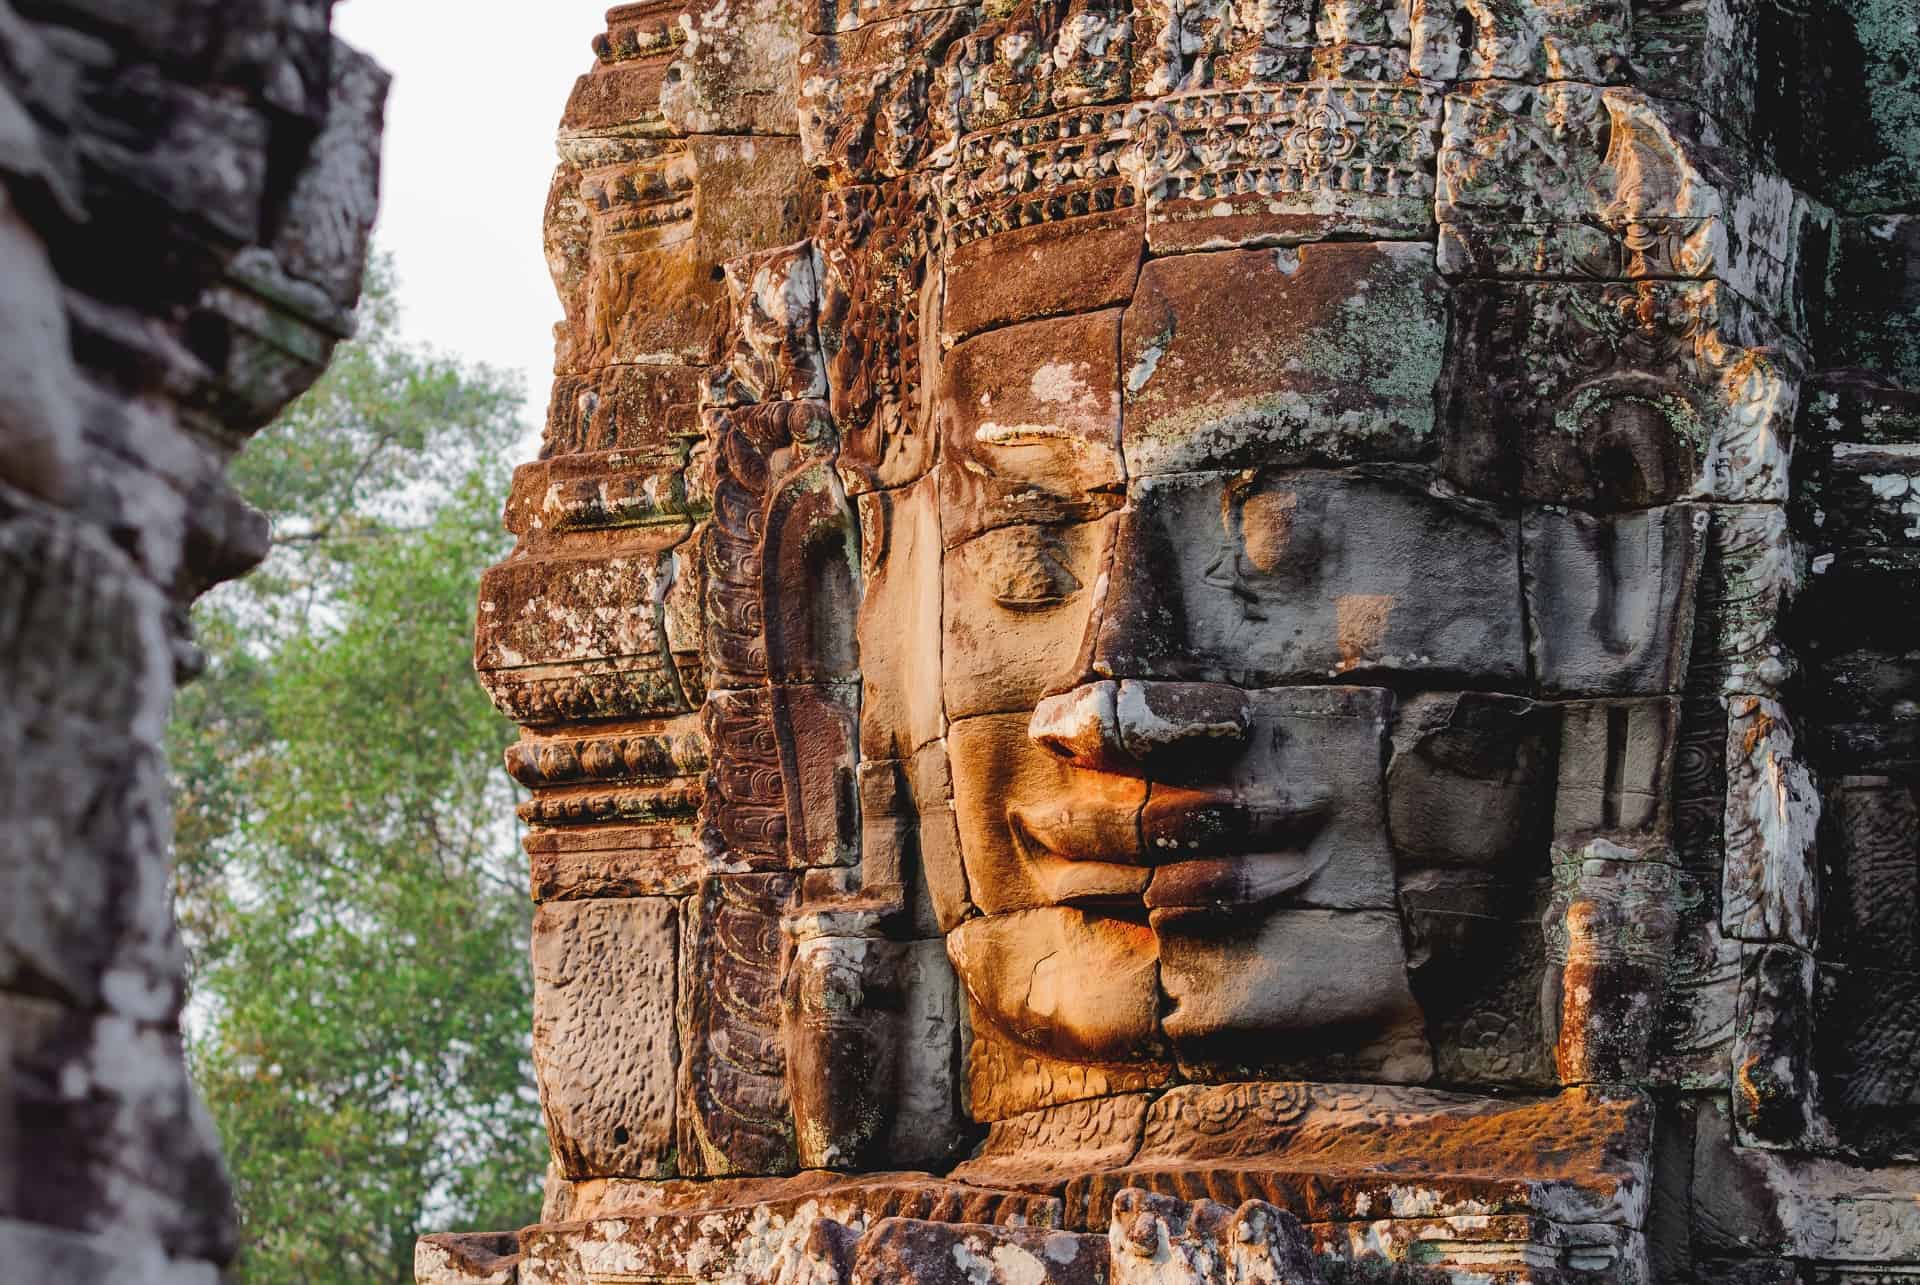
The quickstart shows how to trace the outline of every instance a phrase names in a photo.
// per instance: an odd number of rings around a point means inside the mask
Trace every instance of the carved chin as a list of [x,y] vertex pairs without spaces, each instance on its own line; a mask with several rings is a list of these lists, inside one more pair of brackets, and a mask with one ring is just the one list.
[[1267,914],[1251,932],[1221,934],[1217,917],[1173,911],[1155,911],[1151,926],[1068,907],[1049,907],[970,920],[947,938],[950,955],[979,1012],[1016,1043],[1063,1060],[1111,1064],[1153,1061],[1172,1050],[1183,1063],[1221,1068],[1280,1068],[1307,1061],[1336,1065],[1343,1073],[1392,1082],[1423,1082],[1433,1071],[1423,1018],[1409,987],[1399,919],[1391,912],[1285,908]]
[[[1156,912],[1153,919],[1160,959],[1160,982],[1170,1005],[1161,1025],[1184,1062],[1243,1067],[1277,1066],[1330,1052],[1355,1072],[1390,1081],[1416,1082],[1431,1075],[1432,1063],[1421,1014],[1408,983],[1399,920],[1392,912],[1289,909],[1274,911],[1250,934],[1216,935],[1208,932],[1208,921],[1174,912]],[[1294,1037],[1311,1035],[1311,1046],[1299,1045]]]
[[971,920],[948,936],[948,949],[959,974],[978,1008],[1016,1042],[1069,1061],[1124,1062],[1146,1060],[1163,1051],[1157,1023],[1159,1004],[1154,933],[1142,923],[1086,913],[1073,907],[1051,907]]

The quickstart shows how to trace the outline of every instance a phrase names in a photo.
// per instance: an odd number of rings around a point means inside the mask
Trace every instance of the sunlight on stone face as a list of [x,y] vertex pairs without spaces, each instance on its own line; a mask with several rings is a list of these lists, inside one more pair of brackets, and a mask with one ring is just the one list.
[[[1445,1006],[1460,974],[1538,934],[1564,708],[1541,698],[1666,693],[1670,658],[1659,644],[1683,632],[1701,526],[1679,506],[1669,421],[1645,415],[1646,390],[1597,390],[1555,481],[1608,480],[1566,508],[1538,503],[1542,487],[1472,462],[1501,454],[1485,424],[1443,425],[1446,290],[1426,244],[1372,241],[1150,259],[1127,307],[983,330],[947,351],[935,407],[944,453],[937,500],[944,547],[941,669],[961,861],[978,917],[959,926],[948,943],[988,1039],[1074,1064],[1182,1064],[1205,1073],[1280,1072],[1418,1082],[1434,1073],[1428,1008]],[[1575,788],[1601,796],[1619,783],[1597,778]]]

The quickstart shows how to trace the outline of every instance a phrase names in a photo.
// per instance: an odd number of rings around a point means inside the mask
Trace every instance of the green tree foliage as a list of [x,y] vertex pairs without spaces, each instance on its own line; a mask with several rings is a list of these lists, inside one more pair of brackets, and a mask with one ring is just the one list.
[[211,593],[194,611],[207,672],[180,695],[170,735],[176,790],[179,914],[193,961],[188,1032],[195,1073],[223,1136],[242,1214],[244,1246],[239,1278],[246,1282],[411,1282],[412,1241],[426,1229],[516,1227],[535,1220],[546,1151],[529,1069],[530,991],[526,873],[511,823],[514,795],[499,760],[513,729],[491,710],[469,667],[478,573],[507,550],[497,517],[520,427],[521,392],[509,379],[412,348],[398,338],[388,267],[372,272],[358,340],[342,346],[330,372],[236,461],[236,484],[274,520],[276,551],[257,574]]

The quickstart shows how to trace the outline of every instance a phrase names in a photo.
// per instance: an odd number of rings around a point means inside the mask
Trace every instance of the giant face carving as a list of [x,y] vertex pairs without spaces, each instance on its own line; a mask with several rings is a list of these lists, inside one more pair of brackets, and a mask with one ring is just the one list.
[[[1362,243],[1150,262],[1129,309],[997,330],[962,342],[949,354],[940,399],[940,516],[945,548],[940,648],[955,814],[975,918],[953,931],[949,948],[989,1035],[1063,1062],[1132,1066],[1173,1061],[1216,1074],[1293,1070],[1417,1083],[1433,1074],[1433,1051],[1409,966],[1446,972],[1528,918],[1547,878],[1563,708],[1542,697],[1591,693],[1657,696],[1671,689],[1671,647],[1684,648],[1700,523],[1682,509],[1583,516],[1418,460],[1440,372],[1440,284],[1427,246]],[[1643,399],[1589,406],[1573,455],[1642,500],[1672,500],[1673,482],[1620,464],[1673,453],[1666,426],[1640,423]],[[1625,751],[1626,725],[1616,719],[1615,746],[1591,758],[1601,777],[1573,784],[1604,795]],[[1356,299],[1395,319],[1376,332],[1351,326]],[[1617,814],[1572,829],[1621,828]]]
[[[1710,499],[1761,499],[1779,484],[1778,378],[1736,339],[1766,325],[1710,283],[1633,278],[1699,275],[1713,220],[1668,217],[1699,197],[1694,174],[1642,102],[1596,90],[1461,92],[1448,104],[1407,83],[1300,80],[1254,95],[1223,87],[975,130],[884,190],[939,193],[915,301],[880,319],[929,354],[919,399],[855,414],[841,469],[861,489],[877,556],[862,635],[867,754],[946,757],[957,848],[923,841],[931,881],[951,889],[942,926],[975,1015],[974,1109],[988,1115],[1185,1076],[1272,1076],[1545,1085],[1581,1072],[1584,1042],[1564,1029],[1561,966],[1649,904],[1645,872],[1666,873],[1672,767]],[[1537,189],[1516,133],[1580,178],[1537,210],[1493,208],[1485,193]],[[1517,255],[1568,264],[1597,281],[1507,282]],[[1674,923],[1652,912],[1632,966],[1654,977]],[[858,326],[824,328],[838,398]],[[919,772],[922,830],[944,827],[948,796]],[[858,313],[873,280],[842,270],[841,311]],[[1601,834],[1621,861],[1586,860]],[[991,63],[991,31],[967,47]]]
[[[870,889],[919,864],[973,1017],[970,1108],[979,1119],[1183,1079],[1270,1077],[1531,1088],[1638,1073],[1675,930],[1673,792],[1699,580],[1715,504],[1778,504],[1792,385],[1770,349],[1779,281],[1727,291],[1721,197],[1644,96],[1587,85],[1462,84],[1403,77],[1404,59],[1441,56],[1366,5],[1340,4],[1309,30],[1287,15],[1192,5],[1134,40],[1132,71],[1030,7],[962,33],[936,14],[883,19],[888,41],[818,36],[802,98],[803,140],[829,180],[818,238],[737,268],[739,348],[718,400],[808,402],[844,495],[822,501],[859,549],[860,827]],[[779,621],[848,599],[792,579],[779,551],[818,540],[765,514],[765,645],[794,860],[826,861],[857,818],[813,739],[778,723],[797,700]]]

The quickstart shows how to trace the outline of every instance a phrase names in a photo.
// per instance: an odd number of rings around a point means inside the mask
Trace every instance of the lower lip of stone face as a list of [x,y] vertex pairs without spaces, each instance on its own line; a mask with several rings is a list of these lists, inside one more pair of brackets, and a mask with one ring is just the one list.
[[1222,910],[1263,904],[1302,887],[1325,863],[1324,858],[1316,860],[1304,851],[1247,854],[1178,862],[1156,867],[1142,899],[1149,910]]
[[[1315,853],[1305,844],[1268,851],[1193,853],[1177,860],[1152,861],[1153,853],[1114,846],[1123,838],[1131,838],[1132,814],[1119,811],[1054,806],[1036,809],[1014,808],[1009,817],[1015,842],[1045,896],[1055,904],[1095,907],[1133,907],[1155,912],[1222,912],[1261,904],[1289,894],[1309,881],[1326,864],[1328,853]],[[1126,853],[1117,861],[1106,856],[1117,849]]]
[[1055,904],[1113,908],[1135,907],[1155,911],[1223,912],[1258,905],[1283,896],[1307,882],[1326,863],[1299,852],[1279,852],[1196,859],[1150,867],[1099,861],[1077,860],[1044,854],[1029,863],[1048,900]]

